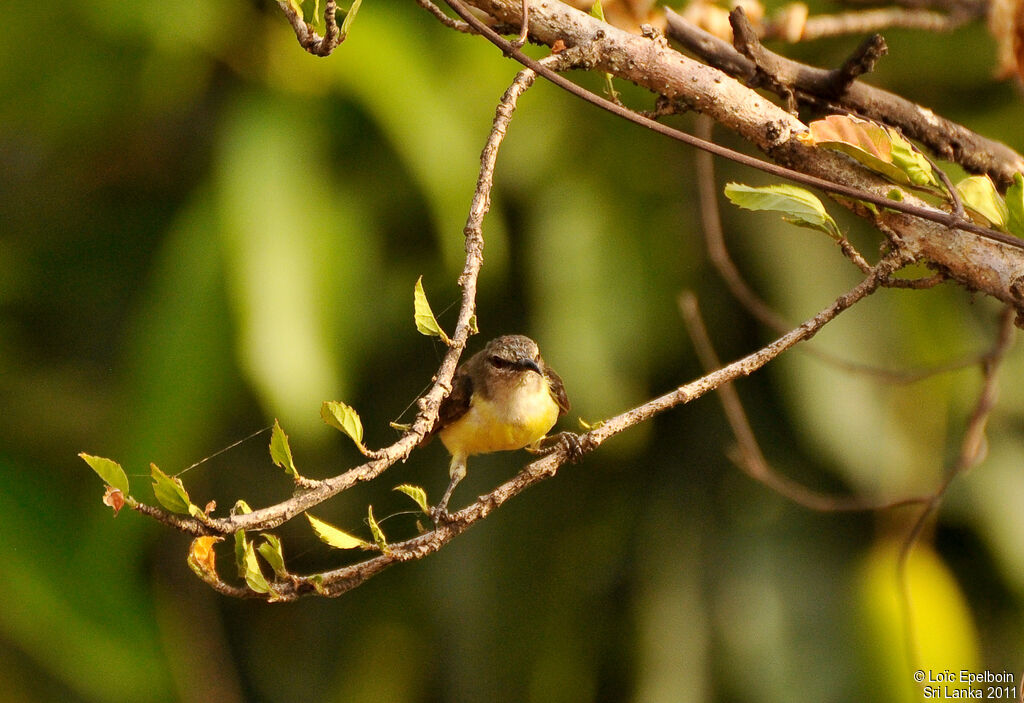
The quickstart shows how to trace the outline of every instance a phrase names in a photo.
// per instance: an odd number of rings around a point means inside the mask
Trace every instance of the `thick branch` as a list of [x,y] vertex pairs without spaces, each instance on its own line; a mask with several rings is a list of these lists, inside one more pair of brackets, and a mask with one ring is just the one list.
[[[971,290],[980,290],[1019,309],[1024,301],[1024,241],[1006,234],[986,231],[952,214],[940,211],[907,192],[898,204],[888,197],[894,186],[842,155],[802,144],[798,138],[807,127],[787,112],[715,69],[696,62],[669,48],[662,37],[651,39],[627,33],[554,0],[531,7],[531,38],[551,44],[560,41],[588,57],[586,67],[616,74],[707,115],[741,135],[788,169],[782,169],[697,139],[604,100],[538,65],[479,21],[459,0],[446,0],[460,16],[504,52],[560,86],[608,110],[669,137],[799,183],[881,206],[880,214],[851,202],[846,205],[898,240],[919,260],[928,260]],[[520,4],[511,0],[473,0],[473,4],[509,24],[517,24]],[[990,241],[983,240],[966,233],[979,232]]]

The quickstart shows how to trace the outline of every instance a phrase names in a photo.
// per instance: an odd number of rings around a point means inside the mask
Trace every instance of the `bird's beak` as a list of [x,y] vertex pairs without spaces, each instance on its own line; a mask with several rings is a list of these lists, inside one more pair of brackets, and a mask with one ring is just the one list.
[[540,375],[543,375],[539,366],[533,359],[524,357],[517,360],[516,364],[520,369],[525,370],[529,369],[534,371]]

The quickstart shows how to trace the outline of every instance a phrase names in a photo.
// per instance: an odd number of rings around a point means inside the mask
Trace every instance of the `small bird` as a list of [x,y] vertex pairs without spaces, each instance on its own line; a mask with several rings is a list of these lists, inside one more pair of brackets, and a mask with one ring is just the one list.
[[437,433],[452,456],[449,472],[450,482],[436,511],[444,513],[455,486],[465,477],[467,458],[472,455],[525,448],[535,451],[559,417],[569,412],[570,404],[562,380],[556,372],[545,364],[535,341],[523,335],[507,335],[496,338],[458,367],[454,375],[451,392],[441,405],[437,422],[425,440]]

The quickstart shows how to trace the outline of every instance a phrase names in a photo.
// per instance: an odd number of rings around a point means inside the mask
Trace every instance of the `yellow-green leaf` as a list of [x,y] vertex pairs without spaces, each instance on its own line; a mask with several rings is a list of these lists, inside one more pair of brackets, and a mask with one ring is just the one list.
[[345,16],[340,29],[340,34],[339,41],[344,41],[360,7],[361,3],[361,0],[354,0]]
[[413,499],[424,513],[429,515],[430,509],[427,497],[426,491],[421,487],[408,484],[402,484],[392,489],[401,492]]
[[294,463],[287,435],[282,429],[277,419],[275,419],[272,431],[269,449],[272,460],[275,465],[285,469],[286,473],[298,479],[299,475]]
[[422,283],[422,275],[417,280],[414,289],[414,318],[417,330],[427,336],[438,336],[447,346],[451,343],[450,339],[439,325],[426,297]]
[[1024,175],[1018,173],[1014,175],[1013,182],[1006,192],[1005,201],[1008,213],[1008,217],[1006,225],[1009,232],[1019,237],[1024,237]]
[[341,549],[364,548],[369,546],[367,542],[351,535],[333,526],[328,523],[316,518],[307,512],[306,516],[314,532],[320,540],[335,548]]
[[287,575],[281,542],[277,536],[269,533],[265,533],[261,536],[265,539],[257,548],[259,553],[267,562],[278,576],[283,576]]
[[157,500],[162,506],[173,513],[184,514],[190,514],[191,501],[180,479],[170,477],[159,469],[156,465],[151,463],[151,474],[154,484],[154,493]]
[[808,227],[822,231],[834,238],[838,239],[842,236],[837,224],[827,212],[819,199],[807,190],[793,185],[783,184],[755,187],[732,182],[726,185],[724,191],[726,196],[736,205],[742,208],[755,211],[771,211],[781,213],[785,220],[799,226]]
[[268,593],[270,590],[270,585],[260,568],[259,562],[256,556],[255,550],[251,542],[247,541],[245,549],[245,572],[244,577],[250,589],[259,593]]
[[358,414],[353,408],[339,401],[324,401],[321,408],[321,416],[325,423],[343,432],[351,438],[361,450],[365,452],[365,448],[362,443],[363,435],[363,427]]
[[100,477],[106,484],[121,491],[126,496],[129,492],[129,482],[126,474],[120,464],[112,460],[106,458],[90,455],[84,452],[79,455]]
[[252,511],[251,507],[247,504],[246,500],[238,499],[230,512],[231,515],[238,515],[251,513]]
[[390,554],[390,549],[383,531],[375,519],[372,510],[372,504],[368,508],[368,523],[375,542],[382,553],[386,554]]
[[234,534],[235,540],[234,549],[235,563],[239,577],[244,577],[246,570],[245,560],[246,558],[246,551],[248,547],[248,541],[247,536],[244,530],[237,530]]
[[1009,216],[1008,207],[999,194],[990,178],[986,175],[979,175],[965,178],[955,185],[965,207],[983,218],[995,228],[1005,230]]

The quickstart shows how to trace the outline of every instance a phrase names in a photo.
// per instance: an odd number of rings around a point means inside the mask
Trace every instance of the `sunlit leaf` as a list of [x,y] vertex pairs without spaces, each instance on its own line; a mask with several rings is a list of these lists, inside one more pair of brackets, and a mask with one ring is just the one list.
[[283,555],[283,551],[280,539],[276,535],[263,533],[264,542],[260,543],[257,549],[259,553],[267,562],[278,576],[283,576],[287,574]]
[[372,504],[368,508],[368,523],[373,537],[376,544],[382,553],[386,554],[390,554],[390,549],[383,531],[375,519],[372,509]]
[[1006,227],[1009,232],[1019,237],[1024,237],[1024,175],[1018,173],[1014,175],[1013,182],[1006,192],[1005,201],[1007,208],[1008,215]]
[[403,484],[395,487],[393,490],[401,492],[413,499],[425,514],[429,514],[430,510],[426,492],[422,487],[416,486],[409,484]]
[[308,513],[305,514],[314,532],[320,540],[332,547],[339,549],[364,548],[369,546],[367,542],[351,535],[315,517]]
[[1009,214],[1007,205],[999,194],[990,178],[986,175],[979,175],[965,178],[956,184],[956,188],[959,193],[965,207],[983,218],[994,227],[1000,229],[1005,229],[1009,218]]
[[325,423],[343,432],[351,438],[365,454],[365,448],[362,443],[363,435],[363,427],[358,414],[353,408],[339,401],[324,401],[321,407],[321,416]]
[[282,429],[277,419],[275,419],[272,431],[270,443],[269,447],[272,460],[275,465],[285,469],[286,473],[298,479],[299,475],[294,463],[287,435]]
[[112,460],[83,453],[78,454],[101,478],[106,484],[121,491],[124,495],[129,493],[129,482],[126,474],[120,464]]
[[849,115],[831,115],[825,118],[808,123],[809,131],[798,136],[799,141],[811,146],[818,146],[842,152],[892,181],[906,185],[927,186],[939,186],[929,161],[897,132],[879,124]]
[[427,336],[438,336],[447,346],[451,343],[450,339],[439,325],[426,297],[422,284],[422,275],[417,280],[414,289],[414,318],[417,330]]
[[154,493],[157,500],[164,508],[174,513],[183,514],[189,514],[191,503],[190,499],[180,479],[170,477],[159,469],[156,465],[151,463],[151,474],[154,484]]
[[841,236],[838,226],[818,198],[805,189],[787,184],[777,184],[761,187],[754,187],[736,183],[730,183],[725,186],[725,194],[736,206],[755,211],[770,211],[779,212],[785,220],[794,224],[819,230],[838,240]]

